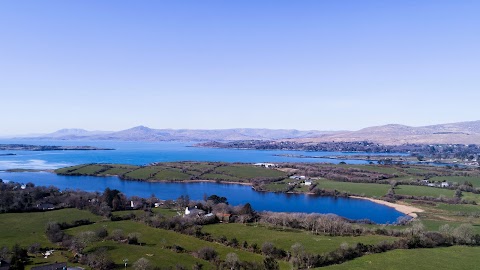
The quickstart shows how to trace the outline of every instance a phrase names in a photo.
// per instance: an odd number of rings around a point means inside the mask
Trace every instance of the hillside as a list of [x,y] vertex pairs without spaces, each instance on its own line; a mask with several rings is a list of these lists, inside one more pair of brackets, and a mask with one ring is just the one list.
[[426,144],[480,144],[480,121],[472,121],[470,122],[464,122],[415,127],[394,124],[379,126],[365,128],[357,131],[342,132],[319,137],[303,138],[294,141],[309,142],[347,141],[370,141],[383,144],[396,145],[409,143]]
[[212,130],[176,129],[154,129],[143,126],[138,126],[126,130],[111,132],[88,131],[80,129],[67,129],[56,131],[56,132],[37,137],[34,139],[50,139],[73,140],[107,140],[130,141],[201,141],[218,140],[222,141],[239,140],[270,140],[293,139],[322,136],[330,133],[325,131],[303,131],[291,129],[254,129],[249,128],[227,129]]
[[341,141],[345,142],[362,141],[369,141],[388,145],[413,144],[480,144],[480,121],[462,122],[416,127],[394,124],[379,126],[369,127],[356,131],[324,131],[314,130],[304,131],[292,129],[262,129],[246,128],[224,129],[155,129],[143,126],[139,126],[124,130],[112,132],[106,131],[89,131],[81,129],[63,129],[52,133],[34,137],[25,137],[23,138],[73,140],[106,140],[129,141],[230,141],[253,140],[280,140],[302,142],[324,142]]

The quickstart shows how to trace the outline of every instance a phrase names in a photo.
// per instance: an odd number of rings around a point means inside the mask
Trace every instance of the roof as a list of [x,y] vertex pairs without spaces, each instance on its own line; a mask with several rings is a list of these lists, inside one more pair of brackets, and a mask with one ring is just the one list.
[[9,270],[10,266],[10,264],[3,260],[0,260],[0,270]]

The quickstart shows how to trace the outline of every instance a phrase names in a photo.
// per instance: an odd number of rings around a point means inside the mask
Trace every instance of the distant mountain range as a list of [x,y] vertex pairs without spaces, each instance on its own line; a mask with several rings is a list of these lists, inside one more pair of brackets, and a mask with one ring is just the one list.
[[355,141],[370,141],[390,145],[397,145],[410,143],[425,144],[480,144],[480,121],[471,121],[467,122],[462,122],[415,127],[393,124],[365,128],[357,131],[337,132],[333,134],[328,134],[317,137],[305,138],[295,141],[306,142],[315,142],[338,141],[350,142]]
[[316,137],[330,133],[326,131],[305,131],[281,129],[253,129],[248,128],[230,129],[206,130],[180,129],[154,129],[143,126],[139,126],[128,129],[114,132],[102,131],[89,131],[82,129],[64,129],[48,134],[27,138],[42,139],[75,140],[108,140],[131,141],[209,141],[213,140],[220,141],[249,140],[271,140],[294,139]]
[[393,124],[365,128],[357,131],[320,131],[316,130],[304,131],[289,129],[263,129],[245,128],[212,130],[176,129],[154,129],[143,126],[139,126],[120,131],[89,131],[82,129],[64,129],[48,134],[27,138],[42,139],[75,140],[108,140],[131,141],[225,141],[248,140],[290,140],[302,142],[351,141],[370,141],[385,144],[395,145],[409,143],[429,144],[433,143],[450,144],[480,144],[480,120],[478,121],[463,122],[417,127]]

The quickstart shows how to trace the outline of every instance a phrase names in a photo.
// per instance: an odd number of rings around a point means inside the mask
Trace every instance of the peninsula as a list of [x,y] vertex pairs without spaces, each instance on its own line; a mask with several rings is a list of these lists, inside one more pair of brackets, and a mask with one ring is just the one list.
[[[13,150],[35,151],[48,151],[69,150],[115,150],[112,148],[103,148],[91,146],[59,146],[41,145],[37,145],[17,144],[0,144],[0,150],[12,151]],[[12,155],[14,154],[10,154],[8,155]]]

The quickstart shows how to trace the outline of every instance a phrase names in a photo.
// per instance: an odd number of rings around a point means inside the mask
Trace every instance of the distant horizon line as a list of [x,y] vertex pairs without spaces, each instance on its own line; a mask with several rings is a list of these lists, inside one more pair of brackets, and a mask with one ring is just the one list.
[[402,126],[415,128],[428,127],[442,125],[456,124],[463,123],[467,123],[480,122],[480,120],[473,120],[469,121],[464,121],[443,123],[424,125],[416,126],[403,124],[393,123],[378,125],[367,126],[359,129],[354,130],[344,129],[333,130],[325,129],[308,129],[286,128],[259,128],[247,127],[225,128],[154,128],[144,125],[137,125],[129,128],[116,130],[92,130],[81,128],[61,128],[51,132],[37,132],[33,133],[13,134],[10,135],[6,134],[0,134],[0,138],[30,137],[47,135],[62,131],[83,131],[93,133],[91,132],[111,133],[123,131],[138,128],[144,128],[154,130],[182,130],[203,131],[226,130],[239,130],[243,129],[248,130],[284,130],[308,132],[351,132],[358,131],[363,129],[375,127],[392,126]]

